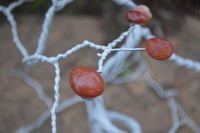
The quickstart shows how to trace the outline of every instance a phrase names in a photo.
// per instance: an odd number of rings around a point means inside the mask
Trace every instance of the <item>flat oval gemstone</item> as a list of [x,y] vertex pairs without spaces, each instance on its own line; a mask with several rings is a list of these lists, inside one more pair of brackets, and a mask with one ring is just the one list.
[[163,39],[157,38],[152,38],[148,40],[145,45],[146,51],[148,54],[148,55],[157,60],[164,60],[169,58],[173,53],[173,48],[172,44],[168,41]]
[[127,21],[131,22],[132,23],[141,24],[145,24],[149,22],[149,18],[142,13],[138,11],[130,10],[132,11],[127,12],[126,17]]
[[138,11],[142,13],[147,17],[149,18],[147,19],[151,19],[152,17],[152,15],[150,9],[146,6],[144,5],[140,5],[138,6],[133,10]]
[[87,67],[79,66],[80,67],[76,67],[71,70],[69,79],[70,83],[72,89],[75,93],[83,98],[89,99],[87,98],[93,98],[98,96],[102,94],[104,90],[104,81],[102,76],[95,70]]

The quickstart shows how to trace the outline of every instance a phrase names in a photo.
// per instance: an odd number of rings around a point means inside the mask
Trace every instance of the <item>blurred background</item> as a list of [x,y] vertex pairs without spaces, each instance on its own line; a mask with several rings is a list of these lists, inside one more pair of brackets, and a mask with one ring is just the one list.
[[[47,56],[55,56],[59,53],[63,53],[68,49],[85,40],[88,40],[98,44],[106,45],[117,37],[130,26],[125,19],[125,15],[128,10],[127,8],[117,5],[113,2],[108,0],[79,0],[71,3],[55,15],[52,25],[44,54]],[[34,89],[24,83],[22,79],[10,76],[11,71],[23,71],[24,66],[21,61],[22,57],[12,41],[12,36],[10,28],[5,16],[0,12],[0,81],[0,132],[5,133],[10,133],[21,127],[35,122],[42,113],[47,110],[46,105],[39,100]],[[156,36],[170,40],[173,44],[175,53],[185,58],[189,58],[196,61],[200,61],[200,1],[194,0],[135,0],[136,4],[145,4],[152,10],[153,17],[149,23],[143,26],[149,27]],[[142,80],[120,85],[107,84],[104,93],[105,104],[107,109],[117,111],[125,114],[136,119],[140,123],[144,133],[167,133],[172,124],[172,120],[169,107],[166,100],[160,99],[152,89]],[[176,66],[173,62],[165,61],[160,62],[153,60],[144,53],[141,53],[142,57],[147,61],[151,69],[152,77],[165,88],[176,88],[179,92],[175,98],[182,106],[190,118],[200,125],[200,73],[181,67]],[[34,1],[25,3],[21,6],[15,9],[13,13],[18,24],[19,36],[22,42],[28,50],[30,54],[34,53],[40,35],[45,14],[51,5],[50,0],[36,0]],[[96,56],[97,51],[85,48],[77,52],[60,62],[61,72],[60,92],[62,101],[74,95],[69,86],[68,79],[69,72],[73,67],[82,65],[96,69],[98,59]],[[89,128],[85,108],[83,103],[79,103],[58,114],[57,123],[58,132],[81,133],[89,133]],[[53,66],[45,63],[41,63],[30,68],[30,76],[37,80],[43,87],[44,91],[53,101],[54,70]],[[33,131],[33,133],[51,132],[50,118],[42,127],[37,130]],[[177,133],[193,133],[189,127],[181,127]],[[15,0],[1,0],[0,5],[6,6]],[[144,48],[144,39],[139,46]]]

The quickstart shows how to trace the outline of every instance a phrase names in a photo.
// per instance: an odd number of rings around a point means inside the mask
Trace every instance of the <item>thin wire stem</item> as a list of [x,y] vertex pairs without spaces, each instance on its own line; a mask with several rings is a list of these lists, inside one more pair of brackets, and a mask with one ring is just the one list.
[[57,63],[54,64],[56,76],[55,77],[55,83],[54,88],[55,94],[54,96],[55,100],[53,104],[53,106],[50,112],[51,114],[52,123],[51,121],[52,128],[52,133],[56,133],[57,128],[56,127],[56,111],[55,113],[57,106],[58,108],[60,95],[59,92],[59,87],[60,75],[60,71],[59,64]]
[[147,49],[143,48],[116,48],[114,49],[109,50],[111,51],[145,51]]

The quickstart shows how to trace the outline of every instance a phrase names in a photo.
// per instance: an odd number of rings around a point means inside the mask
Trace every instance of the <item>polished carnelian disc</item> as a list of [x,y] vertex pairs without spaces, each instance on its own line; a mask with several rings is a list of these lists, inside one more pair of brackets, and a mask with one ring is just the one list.
[[95,70],[87,67],[79,66],[80,67],[76,67],[71,70],[69,79],[71,87],[76,94],[84,98],[93,98],[98,96],[102,94],[104,90],[104,81],[101,75]]
[[132,23],[141,24],[145,24],[149,22],[149,18],[145,15],[142,13],[138,11],[130,10],[132,11],[128,11],[126,15],[127,22],[128,21]]
[[168,41],[163,39],[157,38],[152,38],[148,40],[145,45],[146,52],[153,58],[157,60],[163,60],[167,59],[171,56],[173,52],[173,48],[172,44]]
[[138,6],[133,10],[136,11],[143,13],[146,17],[148,17],[149,20],[150,18],[151,20],[152,16],[150,9],[145,5],[140,5]]

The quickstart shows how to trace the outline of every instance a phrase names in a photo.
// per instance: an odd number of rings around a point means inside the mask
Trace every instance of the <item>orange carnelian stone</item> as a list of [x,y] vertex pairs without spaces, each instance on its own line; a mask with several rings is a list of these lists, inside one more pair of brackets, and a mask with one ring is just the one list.
[[137,6],[134,10],[128,12],[126,16],[126,18],[129,22],[134,23],[141,24],[145,24],[149,22],[149,21],[152,17],[151,11],[150,10],[147,6],[143,5],[141,5]]
[[168,41],[163,39],[157,38],[154,38],[150,39],[147,41],[145,45],[146,51],[149,55],[150,56],[155,59],[158,60],[163,60],[167,59],[171,56],[173,52],[173,48],[172,44]]
[[101,75],[95,70],[87,67],[79,66],[80,67],[76,67],[71,70],[69,79],[71,87],[75,93],[83,98],[93,98],[98,96],[102,94],[104,90],[104,81]]
[[141,5],[137,6],[134,10],[142,13],[147,17],[149,18],[147,19],[151,19],[152,17],[151,11],[150,10],[147,6],[143,5]]
[[132,11],[129,11],[126,15],[127,22],[128,21],[132,23],[141,24],[145,24],[149,22],[149,18],[142,13],[138,11],[130,10]]

